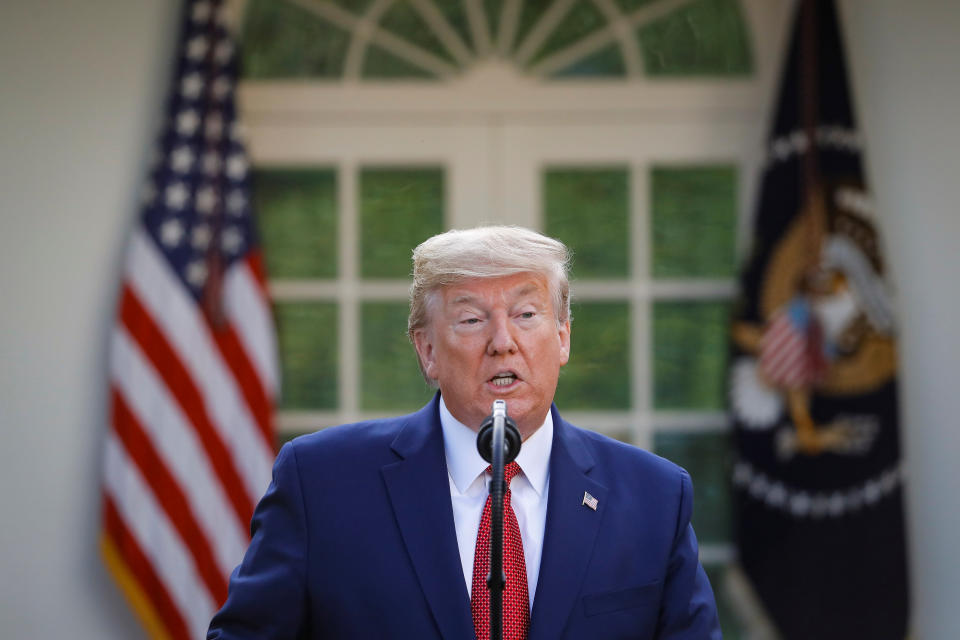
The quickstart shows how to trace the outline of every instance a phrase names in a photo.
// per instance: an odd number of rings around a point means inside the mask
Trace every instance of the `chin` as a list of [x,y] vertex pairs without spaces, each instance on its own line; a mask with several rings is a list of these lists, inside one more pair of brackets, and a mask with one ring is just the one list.
[[511,411],[509,401],[508,404],[508,415],[517,423],[518,427],[525,434],[528,430],[530,434],[540,427],[545,419],[548,408],[542,412],[535,409],[517,410]]

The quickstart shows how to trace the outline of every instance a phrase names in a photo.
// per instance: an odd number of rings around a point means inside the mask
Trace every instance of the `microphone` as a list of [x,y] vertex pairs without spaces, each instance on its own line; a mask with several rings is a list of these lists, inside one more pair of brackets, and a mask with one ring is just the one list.
[[502,632],[503,592],[507,583],[503,568],[503,505],[506,488],[504,466],[516,458],[521,448],[521,437],[514,422],[507,414],[506,401],[497,399],[493,403],[492,412],[485,420],[478,434],[477,441],[478,453],[491,464],[492,478],[490,486],[491,514],[491,531],[489,565],[490,569],[486,581],[489,594],[489,636],[491,640],[502,640]]
[[494,425],[498,418],[503,418],[503,439],[502,443],[503,463],[507,464],[515,459],[519,453],[522,443],[521,437],[514,421],[507,413],[506,401],[497,400],[493,403],[491,412],[482,424],[477,437],[477,449],[483,459],[489,463],[493,462]]

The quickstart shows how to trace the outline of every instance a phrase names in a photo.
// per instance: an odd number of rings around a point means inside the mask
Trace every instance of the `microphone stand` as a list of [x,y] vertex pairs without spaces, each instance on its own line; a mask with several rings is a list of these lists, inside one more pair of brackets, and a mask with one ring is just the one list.
[[486,582],[490,601],[490,640],[502,640],[502,628],[503,596],[506,580],[503,570],[503,502],[506,489],[504,466],[515,459],[521,447],[521,439],[515,424],[507,415],[506,402],[502,400],[496,400],[493,404],[491,415],[485,420],[478,434],[477,444],[478,450],[482,457],[492,465],[492,479],[490,487],[491,515],[490,567]]

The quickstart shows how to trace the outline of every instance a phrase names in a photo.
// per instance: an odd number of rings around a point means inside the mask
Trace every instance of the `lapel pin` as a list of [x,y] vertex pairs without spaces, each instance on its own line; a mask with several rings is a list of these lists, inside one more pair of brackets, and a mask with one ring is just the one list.
[[597,510],[598,504],[598,499],[593,496],[588,492],[584,492],[582,503],[582,505],[586,506],[595,511]]

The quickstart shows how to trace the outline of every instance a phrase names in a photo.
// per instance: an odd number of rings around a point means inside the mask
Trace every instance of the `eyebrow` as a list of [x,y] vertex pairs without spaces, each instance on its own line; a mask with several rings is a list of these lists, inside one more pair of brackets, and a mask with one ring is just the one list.
[[[511,294],[512,299],[521,298],[534,292],[538,289],[537,284],[530,283],[525,285],[515,292]],[[470,304],[477,301],[477,297],[472,294],[465,293],[458,296],[449,302],[451,305],[464,304]]]
[[470,294],[463,294],[451,300],[450,304],[457,305],[455,304],[473,303],[477,298]]
[[537,285],[531,283],[524,286],[516,292],[515,297],[519,298],[529,294],[530,293],[534,292],[538,289]]

